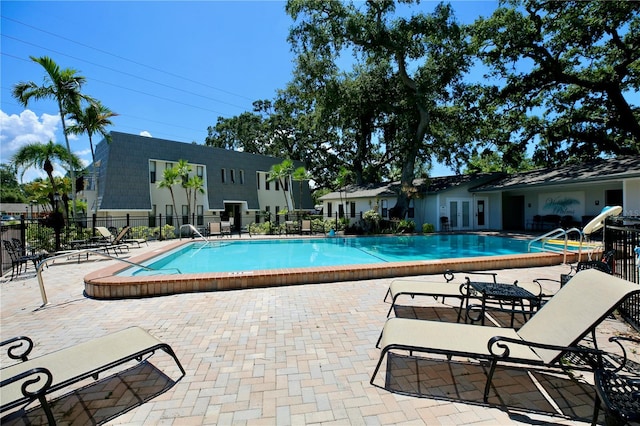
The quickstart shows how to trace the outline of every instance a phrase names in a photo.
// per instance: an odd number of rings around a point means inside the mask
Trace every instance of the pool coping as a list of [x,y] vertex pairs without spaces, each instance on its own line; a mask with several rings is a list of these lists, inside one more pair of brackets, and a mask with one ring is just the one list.
[[[484,270],[507,269],[558,265],[565,261],[564,255],[555,253],[528,253],[524,254],[414,261],[301,268],[292,268],[236,272],[200,273],[148,276],[116,276],[117,273],[129,267],[129,265],[117,264],[92,272],[84,277],[85,293],[88,297],[99,299],[116,299],[161,296],[181,293],[235,290],[253,288],[347,281],[352,281],[420,275],[440,274],[450,269],[457,270]],[[127,260],[136,263],[140,263],[163,252],[173,249],[192,242],[188,240],[175,242],[157,250],[153,250]],[[566,261],[574,263],[577,259],[577,254],[568,253]]]

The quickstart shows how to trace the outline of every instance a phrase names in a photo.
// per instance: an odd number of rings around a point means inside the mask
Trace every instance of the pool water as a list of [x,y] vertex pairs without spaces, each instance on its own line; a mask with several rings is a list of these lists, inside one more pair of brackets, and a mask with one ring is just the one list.
[[143,265],[151,269],[130,268],[117,275],[124,276],[153,275],[161,271],[167,273],[242,272],[260,270],[314,267],[444,259],[528,253],[527,241],[504,237],[468,234],[450,235],[434,235],[419,236],[349,237],[239,241],[214,240],[207,243],[201,242],[193,242],[168,253],[144,262]]

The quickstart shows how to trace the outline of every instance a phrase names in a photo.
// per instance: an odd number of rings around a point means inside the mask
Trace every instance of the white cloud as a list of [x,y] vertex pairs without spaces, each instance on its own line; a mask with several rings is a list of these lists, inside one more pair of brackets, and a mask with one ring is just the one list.
[[8,115],[0,109],[0,161],[4,162],[8,162],[15,152],[24,145],[32,143],[48,143],[49,140],[56,141],[56,133],[60,124],[60,118],[56,115],[42,114],[41,118],[29,110],[25,110],[19,115],[14,114]]
[[[5,163],[9,162],[17,150],[25,145],[33,143],[47,143],[50,141],[57,142],[57,135],[61,135],[61,127],[59,115],[52,115],[44,113],[39,117],[30,110],[26,109],[19,114],[8,114],[0,109],[0,162]],[[28,182],[38,177],[46,178],[44,171],[31,168],[25,171],[23,178],[23,182]],[[58,176],[62,176],[65,172],[61,165],[54,163],[54,175]],[[80,157],[90,155],[90,150],[86,149],[76,153]],[[91,162],[81,158],[85,166]],[[77,140],[77,137],[70,137],[70,140]]]
[[145,131],[140,132],[140,136],[147,137],[152,137],[151,133],[145,130]]

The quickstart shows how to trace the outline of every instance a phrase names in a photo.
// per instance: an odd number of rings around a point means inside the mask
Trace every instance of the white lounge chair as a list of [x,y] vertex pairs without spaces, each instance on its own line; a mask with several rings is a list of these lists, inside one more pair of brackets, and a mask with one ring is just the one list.
[[629,295],[640,292],[640,285],[592,269],[579,272],[561,289],[520,329],[486,327],[477,325],[399,318],[389,318],[385,324],[377,346],[381,348],[380,358],[370,381],[372,385],[385,356],[390,351],[394,350],[445,355],[449,358],[455,356],[488,360],[490,365],[484,392],[484,401],[487,401],[493,375],[499,362],[541,366],[560,367],[560,361],[565,353],[572,352],[586,358],[589,369],[596,369],[601,353],[594,349],[576,347],[582,338],[591,332],[595,343],[595,328]]
[[0,346],[8,346],[9,358],[22,360],[22,362],[0,369],[0,412],[39,400],[51,425],[56,423],[46,398],[48,394],[89,377],[98,378],[98,374],[132,360],[142,361],[144,356],[151,355],[157,350],[162,350],[171,356],[175,361],[183,376],[186,374],[172,348],[138,327],[133,327],[101,337],[64,349],[35,358],[27,359],[34,344],[28,337],[17,337],[1,342]]

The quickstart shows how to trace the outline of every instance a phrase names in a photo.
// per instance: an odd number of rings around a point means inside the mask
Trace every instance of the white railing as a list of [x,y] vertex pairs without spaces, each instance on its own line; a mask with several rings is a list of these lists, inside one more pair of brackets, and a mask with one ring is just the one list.
[[[574,227],[567,230],[560,228],[555,229],[535,238],[528,243],[528,251],[530,252],[534,249],[556,253],[560,253],[564,255],[564,264],[566,261],[567,253],[575,253],[577,252],[569,249],[569,234],[576,232],[579,236],[578,245],[578,261],[582,260],[581,259],[584,240],[584,235],[580,229]],[[563,239],[564,241],[560,250],[557,243],[551,243],[549,241]],[[533,245],[538,242],[541,244],[539,248]]]
[[210,241],[202,235],[193,225],[189,224],[184,224],[180,226],[179,230],[180,240],[182,239],[182,229],[186,227],[199,236],[206,244]]

